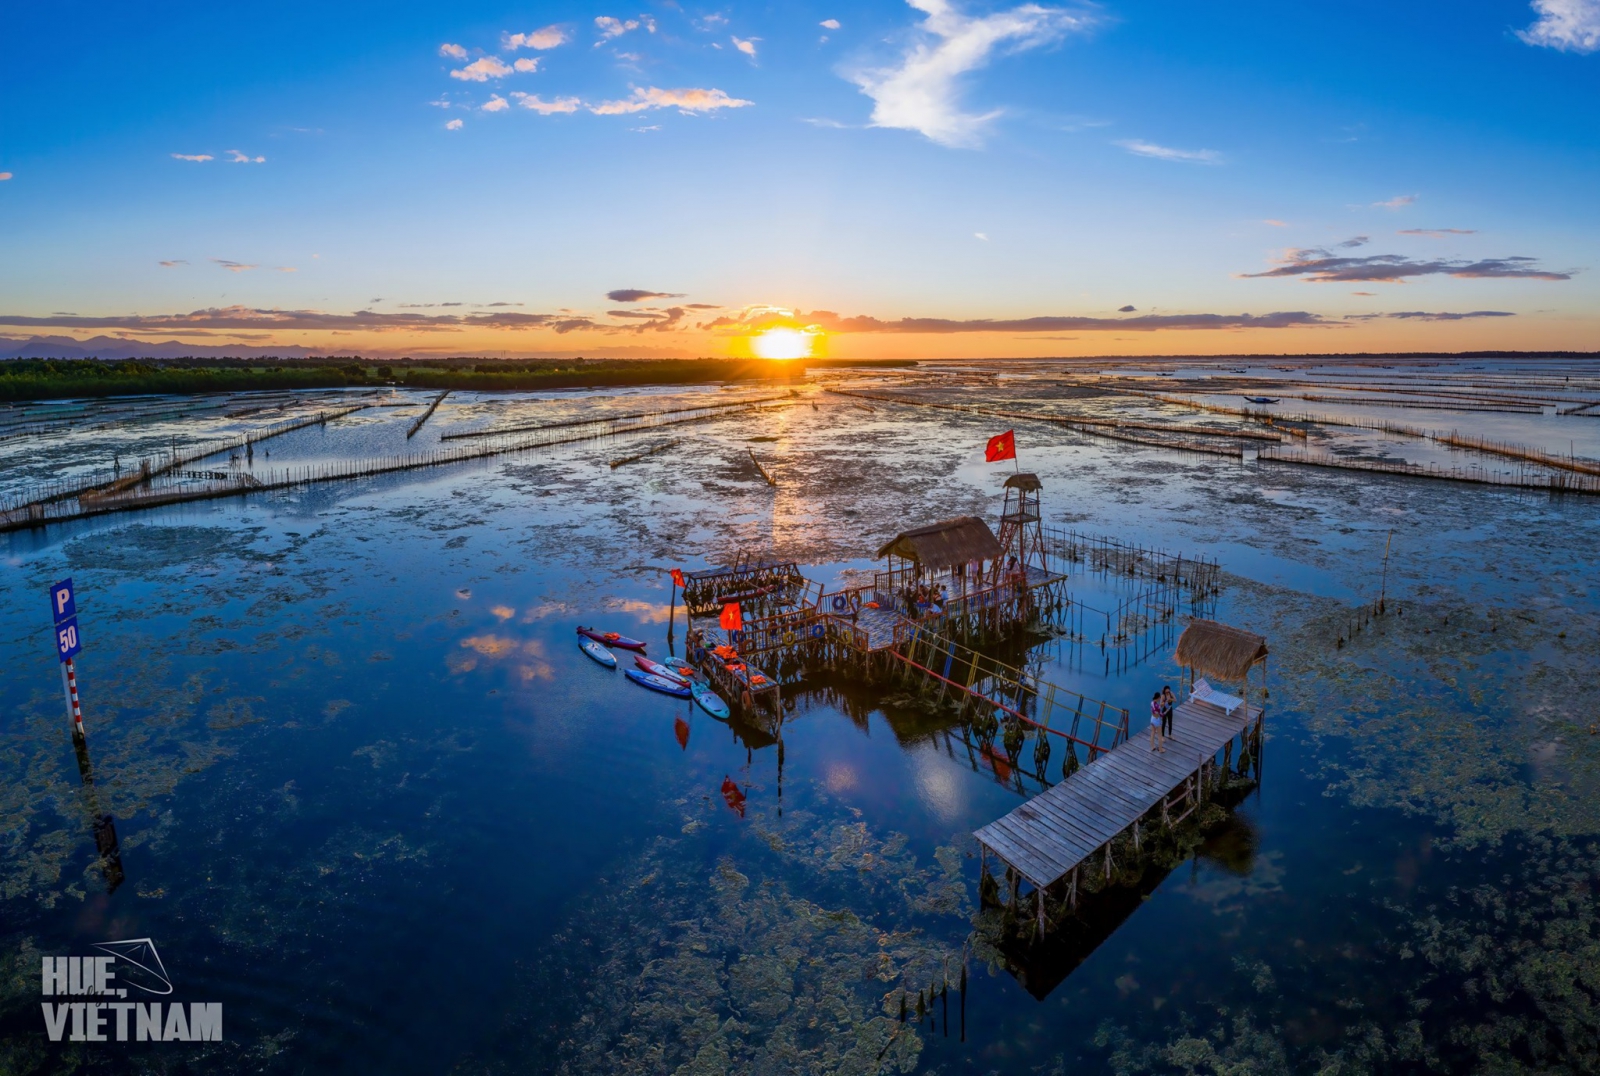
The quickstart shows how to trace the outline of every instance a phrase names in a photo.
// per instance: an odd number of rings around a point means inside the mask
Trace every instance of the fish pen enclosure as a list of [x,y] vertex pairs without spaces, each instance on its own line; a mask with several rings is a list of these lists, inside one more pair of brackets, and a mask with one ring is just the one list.
[[1043,532],[1045,547],[1049,555],[1066,564],[1083,565],[1089,570],[1118,576],[1141,577],[1160,582],[1170,582],[1186,587],[1192,601],[1216,594],[1220,588],[1220,565],[1216,560],[1202,556],[1186,556],[1102,536],[1091,536],[1060,528],[1044,527]]

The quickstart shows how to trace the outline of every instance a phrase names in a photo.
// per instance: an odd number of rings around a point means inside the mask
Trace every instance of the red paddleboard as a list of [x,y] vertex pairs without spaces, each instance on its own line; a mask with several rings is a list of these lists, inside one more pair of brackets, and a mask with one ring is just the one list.
[[635,664],[644,671],[685,686],[690,683],[691,677],[679,669],[652,660],[642,655],[635,657]]
[[643,653],[646,646],[644,642],[626,637],[614,632],[602,632],[595,629],[578,626],[577,633],[607,646],[633,650]]

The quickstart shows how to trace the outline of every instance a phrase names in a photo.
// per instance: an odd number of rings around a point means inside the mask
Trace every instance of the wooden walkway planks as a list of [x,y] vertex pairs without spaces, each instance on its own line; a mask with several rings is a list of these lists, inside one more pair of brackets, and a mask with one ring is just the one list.
[[1174,735],[1167,740],[1165,753],[1151,752],[1147,730],[1140,728],[1128,741],[1086,765],[1064,781],[975,832],[977,839],[1038,887],[1054,884],[1176,790],[1229,741],[1248,729],[1260,714],[1260,708],[1241,706],[1228,716],[1217,706],[1192,699],[1179,704],[1174,715]]

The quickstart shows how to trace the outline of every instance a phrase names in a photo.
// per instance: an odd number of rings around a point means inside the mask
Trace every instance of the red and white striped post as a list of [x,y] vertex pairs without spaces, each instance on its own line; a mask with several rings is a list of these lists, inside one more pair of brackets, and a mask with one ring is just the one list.
[[86,739],[85,729],[83,723],[80,699],[77,688],[74,661],[68,657],[62,664],[70,720],[74,737],[80,740]]

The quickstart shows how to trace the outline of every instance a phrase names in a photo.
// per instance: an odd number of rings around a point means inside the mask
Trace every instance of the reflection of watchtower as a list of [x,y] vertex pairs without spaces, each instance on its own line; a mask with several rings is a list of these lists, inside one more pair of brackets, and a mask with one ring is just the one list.
[[1009,571],[1014,557],[1017,570],[1036,570],[1042,573],[1048,569],[1042,537],[1040,495],[1041,482],[1035,473],[1014,473],[1004,483],[1006,490],[998,539],[1003,551],[1003,564]]

